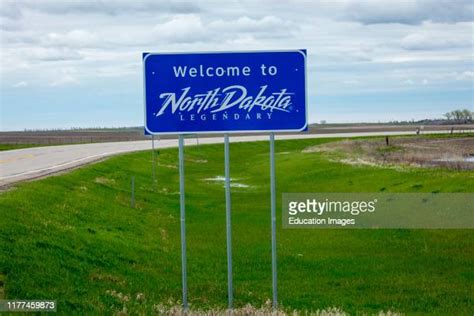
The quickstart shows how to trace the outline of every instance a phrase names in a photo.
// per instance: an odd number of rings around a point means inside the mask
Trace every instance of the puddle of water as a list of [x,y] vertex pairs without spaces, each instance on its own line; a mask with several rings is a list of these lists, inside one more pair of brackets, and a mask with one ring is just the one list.
[[437,159],[433,161],[437,162],[470,162],[474,163],[474,156],[469,156],[471,157],[457,158],[453,158]]
[[[206,178],[203,180],[208,181],[225,181],[225,177],[221,176],[215,176],[217,177],[210,178]],[[232,178],[230,180],[232,181],[237,180]]]
[[249,188],[250,186],[245,184],[239,183],[231,183],[230,187],[231,185],[231,187],[244,188]]
[[[230,179],[231,183],[230,187],[243,188],[248,188],[251,186],[241,183],[231,182],[233,181],[240,180],[238,179],[232,178]],[[223,182],[225,181],[225,177],[221,176],[217,176],[212,178],[206,178],[202,180],[209,181],[216,181]]]

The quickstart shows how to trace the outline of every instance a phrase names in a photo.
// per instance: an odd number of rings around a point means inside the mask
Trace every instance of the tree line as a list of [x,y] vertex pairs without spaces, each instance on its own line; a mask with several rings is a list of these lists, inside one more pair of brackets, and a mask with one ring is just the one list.
[[462,122],[466,123],[471,122],[473,121],[474,113],[474,112],[471,111],[467,109],[458,109],[460,110],[456,110],[449,112],[445,113],[444,116],[448,121]]

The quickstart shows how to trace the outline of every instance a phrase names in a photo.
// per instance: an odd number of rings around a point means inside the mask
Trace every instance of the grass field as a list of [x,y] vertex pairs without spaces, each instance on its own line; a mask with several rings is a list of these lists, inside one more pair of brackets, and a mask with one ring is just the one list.
[[30,144],[0,144],[0,151],[10,150],[26,148],[34,147],[38,147],[40,145]]
[[[178,304],[181,296],[178,175],[176,149],[161,150],[158,156],[156,185],[151,181],[151,152],[141,152],[120,156],[61,175],[22,184],[0,195],[0,279],[4,279],[3,297],[13,299],[58,299],[58,312],[111,313],[126,309],[132,313],[152,313],[157,303]],[[335,306],[349,313],[373,313],[391,310],[410,314],[471,315],[474,311],[474,230],[290,230],[281,228],[280,198],[278,198],[278,236],[279,300],[284,309],[313,310]],[[287,192],[474,192],[474,172],[440,169],[401,169],[348,165],[330,161],[317,153],[301,153],[305,148],[333,140],[314,139],[282,141],[276,143],[277,195]],[[223,176],[223,144],[186,148],[186,187],[189,299],[193,308],[226,307],[225,201],[222,182],[205,179]],[[235,304],[239,306],[249,303],[260,307],[271,295],[271,281],[268,142],[231,144],[231,174],[241,186],[232,188]],[[130,180],[134,175],[136,183],[136,208],[130,208]]]

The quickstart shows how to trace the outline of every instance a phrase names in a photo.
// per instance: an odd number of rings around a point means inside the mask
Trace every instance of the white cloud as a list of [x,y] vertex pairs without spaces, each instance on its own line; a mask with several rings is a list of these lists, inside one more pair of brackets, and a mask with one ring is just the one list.
[[133,0],[135,1],[123,0],[105,1],[95,0],[67,1],[49,0],[3,0],[1,12],[2,15],[10,16],[14,14],[18,17],[17,10],[18,7],[41,13],[64,15],[62,14],[97,14],[114,15],[136,13],[183,13],[198,12],[199,8],[195,3],[190,1],[152,0]]
[[250,0],[236,0],[236,2],[252,10],[264,5],[267,13],[274,12],[283,12],[287,15],[297,16],[298,18],[309,16],[314,18],[323,17],[328,17],[335,19],[358,22],[365,25],[378,24],[385,24],[416,25],[428,21],[432,21],[436,23],[455,23],[469,21],[473,21],[474,9],[474,5],[471,0],[403,0],[399,1],[387,0],[314,0],[310,1],[306,0],[262,0],[258,1]]
[[25,87],[29,84],[25,81],[20,81],[12,85],[13,88],[18,88]]
[[49,48],[34,46],[29,48],[29,49],[19,53],[22,55],[29,61],[40,61],[47,62],[56,61],[75,60],[79,60],[83,58],[81,54],[77,51],[73,49],[67,47],[61,48]]
[[22,17],[22,12],[18,4],[18,2],[12,2],[14,1],[7,2],[5,1],[0,7],[0,15],[4,18],[6,18],[17,19]]
[[345,11],[344,16],[349,19],[366,24],[397,23],[400,24],[418,24],[424,21],[429,21],[445,23],[453,23],[467,21],[472,21],[474,12],[474,6],[471,0],[413,0],[393,1],[365,0],[361,1],[354,0],[350,1],[346,1]]
[[63,86],[73,85],[76,85],[80,83],[78,79],[70,75],[65,75],[53,81],[48,84],[52,87]]
[[405,37],[401,40],[401,47],[408,50],[430,50],[445,49],[461,47],[468,47],[472,45],[472,41],[466,38],[460,38],[455,35],[445,34],[415,33],[409,35]]
[[247,16],[242,16],[235,20],[224,20],[220,19],[213,22],[209,24],[209,28],[216,31],[237,33],[241,32],[246,33],[272,33],[276,35],[290,31],[297,28],[297,25],[289,21],[284,20],[278,17],[272,16],[265,16],[259,19],[253,19]]
[[41,39],[41,43],[46,46],[53,46],[76,47],[95,47],[100,46],[101,42],[100,37],[96,34],[89,31],[80,29],[76,29],[63,33],[59,33],[53,32],[49,33]]
[[156,24],[152,31],[153,38],[141,38],[149,42],[156,40],[168,43],[194,43],[206,41],[213,43],[220,42],[253,40],[254,38],[269,37],[284,37],[288,36],[294,31],[299,28],[293,23],[274,16],[266,16],[259,18],[251,18],[247,16],[242,16],[235,19],[219,19],[204,22],[200,15],[195,14],[173,15],[167,22]]
[[468,80],[472,82],[474,86],[474,71],[472,70],[467,70],[469,71],[464,71],[460,73],[457,73],[457,72],[453,74],[456,80]]
[[464,76],[474,78],[474,71],[466,71],[461,74]]
[[166,42],[177,43],[190,43],[200,41],[207,37],[205,28],[199,15],[191,14],[184,15],[179,15],[175,16],[170,20],[162,24],[158,24],[153,28],[153,32],[157,39],[165,40]]

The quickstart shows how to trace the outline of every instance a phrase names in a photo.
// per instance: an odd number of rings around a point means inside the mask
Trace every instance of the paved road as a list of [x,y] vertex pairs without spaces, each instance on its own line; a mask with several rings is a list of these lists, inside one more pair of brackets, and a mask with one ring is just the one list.
[[[117,154],[151,149],[151,140],[149,141],[117,142],[69,145],[41,147],[4,151],[0,151],[0,186],[4,186],[15,182],[43,177],[50,174],[70,169]],[[359,133],[325,134],[277,135],[275,139],[294,139],[340,137],[375,136],[376,135],[394,135],[413,134],[413,132],[377,132],[373,133]],[[259,136],[245,136],[231,137],[231,142],[242,142],[264,140],[269,140],[267,135]],[[178,147],[177,139],[171,140],[155,140],[155,148],[161,148]],[[206,144],[223,143],[223,137],[214,137],[210,138],[199,138],[199,144]],[[196,138],[190,138],[186,140],[186,145],[196,145],[197,141]]]

